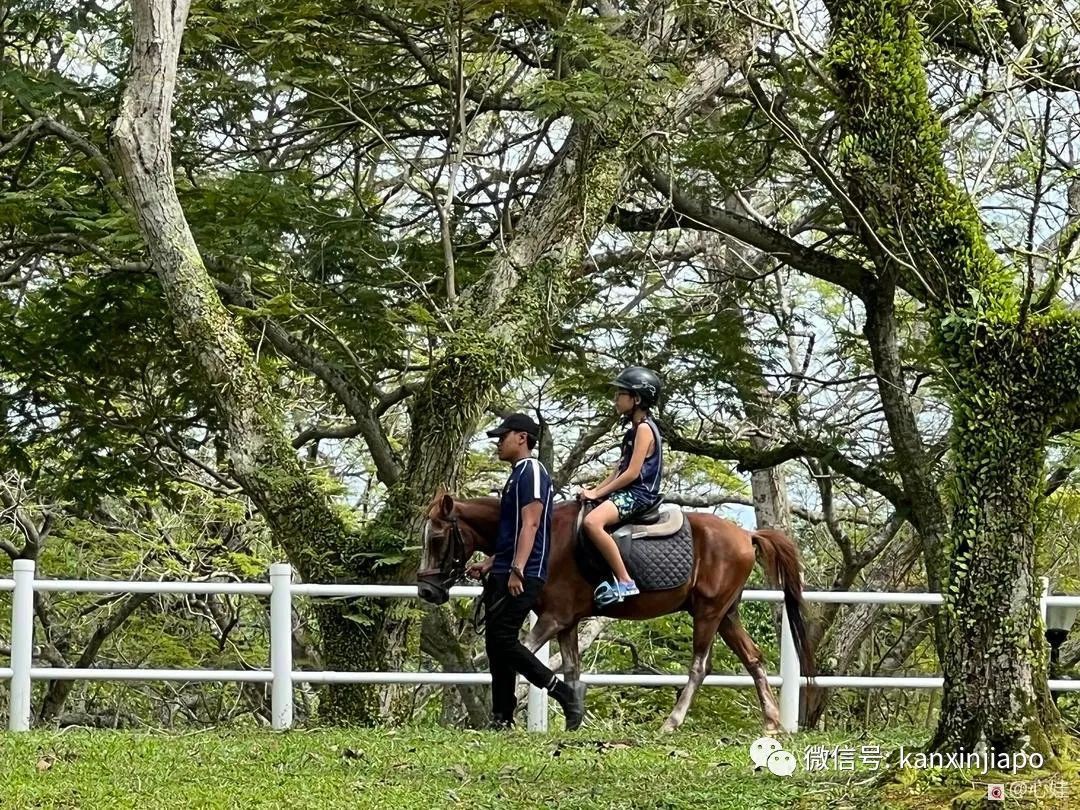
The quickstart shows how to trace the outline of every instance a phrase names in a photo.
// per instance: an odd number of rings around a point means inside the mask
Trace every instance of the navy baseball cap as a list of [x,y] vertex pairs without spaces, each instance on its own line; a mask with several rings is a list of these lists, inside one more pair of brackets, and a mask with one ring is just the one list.
[[524,432],[533,437],[538,437],[540,429],[537,423],[525,413],[512,413],[505,417],[502,423],[492,430],[487,431],[487,436],[493,438],[500,437],[510,432]]

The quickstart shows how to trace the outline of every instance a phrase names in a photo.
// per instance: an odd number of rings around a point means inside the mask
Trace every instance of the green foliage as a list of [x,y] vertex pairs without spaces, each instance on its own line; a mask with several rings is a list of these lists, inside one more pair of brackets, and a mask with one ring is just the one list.
[[[60,513],[38,561],[38,577],[55,579],[154,580],[190,580],[218,578],[264,581],[270,562],[277,559],[262,521],[250,518],[246,504],[238,499],[212,496],[198,486],[182,485],[177,493],[178,509],[142,490],[128,490],[123,498],[101,497],[91,518]],[[86,593],[43,595],[37,609],[41,622],[35,632],[36,644],[46,651],[51,666],[244,669],[265,667],[269,653],[265,601],[251,597],[159,595],[141,603],[125,621],[108,632],[102,630],[132,597]],[[83,722],[126,726],[150,722],[176,728],[233,720],[240,724],[250,723],[251,713],[262,711],[262,693],[236,684],[205,685],[114,682],[75,683],[59,716],[94,718]],[[39,681],[35,686],[34,708],[38,712],[57,685]],[[97,634],[104,633],[99,650],[90,660],[78,663]],[[6,616],[10,599],[0,607]],[[303,616],[307,605],[298,605]]]
[[184,373],[187,362],[170,336],[169,320],[155,280],[150,276],[76,275],[28,293],[17,310],[7,299],[0,298],[0,330],[0,379],[6,384],[5,433],[0,434],[0,464],[46,480],[54,497],[86,505],[107,494],[121,494],[127,487],[140,486],[163,494],[171,490],[171,471],[163,465],[161,443],[192,447],[193,437],[182,435],[194,425],[213,420],[203,407],[208,394]]
[[648,54],[636,43],[610,33],[611,21],[572,13],[555,33],[553,44],[567,70],[554,76],[542,75],[522,93],[524,100],[541,117],[569,115],[574,121],[594,124],[614,137],[621,136],[630,119],[644,115],[663,93],[671,89],[677,79],[673,69],[650,63]]
[[710,490],[735,493],[748,494],[749,490],[747,483],[738,475],[734,471],[732,463],[719,461],[702,456],[687,455],[683,463],[680,467],[680,475],[689,485],[700,484],[706,484]]

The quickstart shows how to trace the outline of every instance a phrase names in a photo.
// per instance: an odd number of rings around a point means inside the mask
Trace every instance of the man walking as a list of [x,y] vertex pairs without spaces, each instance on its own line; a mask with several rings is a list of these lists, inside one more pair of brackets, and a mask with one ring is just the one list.
[[563,708],[567,730],[575,730],[583,720],[585,685],[579,682],[570,685],[560,680],[520,642],[519,635],[524,621],[539,596],[547,577],[551,535],[553,490],[548,470],[530,455],[537,442],[539,427],[527,414],[513,413],[486,435],[497,439],[497,457],[513,466],[502,492],[499,530],[493,555],[469,567],[468,574],[476,579],[490,572],[484,595],[487,616],[485,640],[492,680],[492,724],[498,728],[508,728],[514,724],[516,674],[520,673],[533,685],[547,690]]

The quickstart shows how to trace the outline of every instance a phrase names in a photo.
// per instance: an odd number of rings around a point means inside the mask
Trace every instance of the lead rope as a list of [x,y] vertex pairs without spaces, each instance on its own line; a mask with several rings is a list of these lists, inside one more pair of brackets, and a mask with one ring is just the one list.
[[481,634],[486,626],[488,614],[497,614],[502,607],[507,597],[505,596],[498,598],[489,609],[486,604],[486,599],[488,592],[490,576],[486,574],[482,577],[483,587],[483,591],[474,598],[473,615],[472,619],[474,630],[477,635]]

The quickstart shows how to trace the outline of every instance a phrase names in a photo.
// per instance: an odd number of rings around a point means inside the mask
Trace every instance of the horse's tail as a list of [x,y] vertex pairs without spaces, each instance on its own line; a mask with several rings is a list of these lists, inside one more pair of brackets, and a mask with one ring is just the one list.
[[751,537],[757,549],[767,577],[773,587],[782,589],[793,640],[799,657],[802,675],[809,678],[814,675],[814,656],[802,612],[803,606],[801,564],[796,546],[784,533],[775,530],[764,529],[751,532]]

